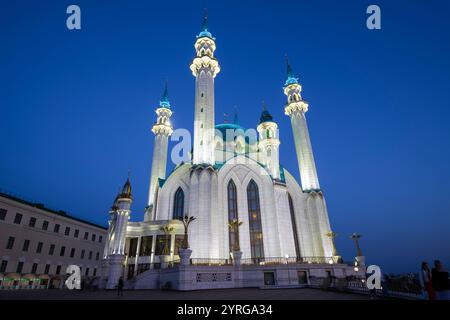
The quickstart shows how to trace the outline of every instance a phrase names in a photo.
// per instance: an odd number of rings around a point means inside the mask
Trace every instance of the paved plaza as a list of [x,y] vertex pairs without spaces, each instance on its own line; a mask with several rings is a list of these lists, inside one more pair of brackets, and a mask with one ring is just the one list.
[[102,290],[94,291],[89,291],[85,290],[79,291],[66,289],[62,290],[0,290],[0,300],[60,300],[368,300],[369,296],[363,295],[337,292],[306,288],[294,289],[267,289],[245,288],[243,289],[224,289],[193,291],[186,292],[153,290],[142,290],[124,291],[123,296],[118,298],[116,291],[106,291]]

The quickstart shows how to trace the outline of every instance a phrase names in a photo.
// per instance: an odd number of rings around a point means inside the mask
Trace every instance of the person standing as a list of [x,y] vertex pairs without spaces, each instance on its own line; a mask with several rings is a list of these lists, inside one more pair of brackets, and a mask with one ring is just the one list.
[[121,279],[119,279],[117,288],[118,292],[118,296],[123,296],[123,292],[124,282],[122,277],[119,278]]
[[436,293],[437,300],[448,300],[450,299],[449,294],[450,287],[449,286],[449,272],[447,271],[439,260],[435,260],[434,263],[435,267],[432,270],[432,280],[433,288],[435,289]]
[[422,284],[423,290],[427,292],[428,300],[435,300],[435,292],[433,286],[432,279],[432,275],[427,262],[422,262],[421,269],[420,277]]

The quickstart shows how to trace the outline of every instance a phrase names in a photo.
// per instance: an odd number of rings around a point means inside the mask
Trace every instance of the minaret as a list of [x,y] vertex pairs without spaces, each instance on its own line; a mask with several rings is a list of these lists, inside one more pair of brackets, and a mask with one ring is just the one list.
[[274,122],[271,114],[269,113],[264,105],[264,109],[261,115],[260,119],[260,123],[257,128],[259,135],[259,139],[258,146],[260,154],[260,161],[265,164],[271,175],[273,179],[280,180],[279,151],[279,147],[280,143],[278,131],[278,125]]
[[156,110],[157,118],[156,123],[152,126],[152,131],[155,135],[152,160],[151,174],[148,199],[148,204],[144,219],[144,221],[149,221],[153,219],[154,206],[155,204],[156,191],[158,187],[158,179],[165,179],[166,175],[167,158],[168,148],[168,137],[172,134],[173,130],[170,120],[172,113],[168,96],[167,82],[165,88],[159,107]]
[[215,165],[214,152],[214,137],[215,133],[214,106],[214,79],[220,69],[217,59],[213,56],[216,48],[215,39],[209,31],[207,21],[207,16],[205,15],[203,23],[203,27],[195,42],[196,56],[193,60],[190,68],[193,74],[196,78],[195,87],[195,106],[194,129],[193,160],[193,164],[206,164]]
[[130,178],[128,178],[111,211],[112,211],[110,225],[111,236],[108,240],[109,253],[108,258],[109,265],[108,276],[107,289],[111,289],[116,288],[119,278],[123,276],[123,264],[125,260],[125,247],[127,226],[131,211],[132,196]]
[[320,187],[316,170],[307,124],[305,114],[308,110],[308,103],[302,99],[301,94],[302,86],[298,83],[298,79],[294,77],[291,66],[286,58],[287,66],[287,80],[284,86],[284,92],[287,97],[287,103],[285,107],[285,114],[291,118],[291,122],[294,138],[297,157],[299,165],[302,187],[303,191],[320,190]]

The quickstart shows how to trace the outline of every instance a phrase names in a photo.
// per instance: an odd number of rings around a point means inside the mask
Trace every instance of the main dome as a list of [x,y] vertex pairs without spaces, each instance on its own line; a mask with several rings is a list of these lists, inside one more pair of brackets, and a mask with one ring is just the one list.
[[[221,135],[221,137],[223,141],[227,140],[234,140],[236,136],[240,135],[244,136],[244,134],[246,130],[245,128],[238,124],[232,123],[225,123],[221,124],[215,125],[215,129],[219,131]],[[215,136],[218,136],[218,132],[216,132]],[[229,136],[228,138],[227,136],[227,132]]]

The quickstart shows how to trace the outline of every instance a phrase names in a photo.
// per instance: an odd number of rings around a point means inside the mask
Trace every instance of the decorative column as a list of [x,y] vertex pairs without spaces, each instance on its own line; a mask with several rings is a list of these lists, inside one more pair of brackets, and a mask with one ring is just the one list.
[[115,289],[119,280],[123,275],[123,271],[125,259],[125,246],[127,225],[131,211],[130,207],[132,202],[131,185],[129,177],[128,178],[117,201],[117,209],[112,221],[111,222],[112,238],[110,242],[110,252],[108,256],[109,264],[108,276],[107,289]]
[[195,86],[195,106],[194,129],[193,164],[204,164],[215,165],[214,155],[215,149],[214,142],[215,130],[214,107],[214,79],[220,69],[217,59],[213,56],[216,48],[215,40],[212,36],[208,29],[207,16],[205,15],[203,23],[203,27],[195,42],[196,56],[193,60],[190,66],[192,73],[196,79]]
[[159,187],[158,183],[159,179],[165,179],[166,175],[167,158],[168,150],[168,137],[172,134],[173,130],[170,120],[172,113],[168,96],[167,83],[158,109],[156,109],[157,119],[156,123],[152,126],[152,131],[155,135],[154,147],[153,150],[152,165],[150,183],[148,201],[148,205],[145,214],[144,221],[149,221],[154,219],[154,210],[156,201],[155,197],[156,195],[156,191]]
[[192,253],[192,249],[191,251],[189,247],[188,234],[188,230],[189,226],[196,218],[192,216],[185,215],[183,218],[179,218],[179,220],[183,223],[184,229],[184,237],[182,245],[182,248],[179,249],[180,263],[180,264],[184,266],[190,264],[190,257]]

